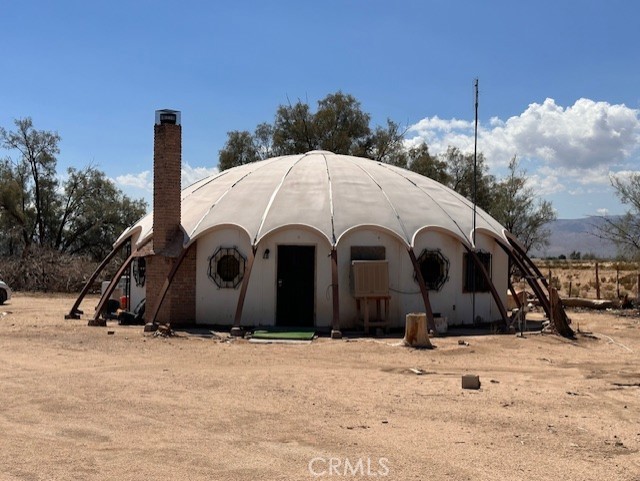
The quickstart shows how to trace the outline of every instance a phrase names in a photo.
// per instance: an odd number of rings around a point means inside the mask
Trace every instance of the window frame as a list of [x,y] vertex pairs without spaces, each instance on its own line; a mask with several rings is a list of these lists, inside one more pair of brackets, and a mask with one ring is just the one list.
[[492,273],[492,253],[485,251],[479,250],[474,253],[484,266],[488,274],[488,279],[486,279],[472,258],[473,252],[465,252],[463,255],[463,292],[468,293],[485,293],[491,291]]
[[[242,281],[244,277],[246,265],[246,257],[235,247],[225,247],[219,246],[208,260],[208,265],[207,276],[217,287],[222,289],[229,288],[234,289],[238,287]],[[225,278],[220,273],[220,263],[230,256],[235,259],[238,264],[237,268],[238,272],[231,278]]]
[[[431,249],[425,248],[417,259],[417,263],[426,286],[427,290],[436,292],[440,291],[449,280],[450,262],[448,258],[442,254],[441,249]],[[423,268],[423,264],[428,257],[434,257],[440,265],[440,272],[436,280],[427,280],[424,274]],[[418,283],[417,274],[414,272],[414,280]]]

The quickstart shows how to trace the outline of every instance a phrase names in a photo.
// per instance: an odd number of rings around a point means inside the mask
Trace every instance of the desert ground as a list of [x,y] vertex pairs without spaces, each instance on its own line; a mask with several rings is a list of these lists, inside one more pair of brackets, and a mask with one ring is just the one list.
[[[570,312],[574,327],[584,333],[574,342],[551,335],[472,335],[433,338],[434,350],[418,350],[400,346],[398,337],[378,338],[318,339],[309,344],[254,344],[244,340],[230,341],[225,333],[179,333],[171,338],[154,337],[137,326],[88,327],[85,320],[63,320],[74,298],[67,295],[17,295],[0,309],[0,480],[304,480],[319,479],[460,480],[640,480],[640,318],[612,313]],[[461,376],[466,373],[479,374],[481,390],[461,390]],[[90,313],[97,301],[90,297],[81,308]]]

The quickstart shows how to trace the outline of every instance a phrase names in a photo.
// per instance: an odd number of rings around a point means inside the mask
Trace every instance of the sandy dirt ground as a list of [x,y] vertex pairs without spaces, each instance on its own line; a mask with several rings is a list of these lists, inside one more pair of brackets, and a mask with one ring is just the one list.
[[[570,313],[575,325],[594,334],[572,342],[549,335],[495,335],[435,338],[433,350],[416,350],[398,346],[398,338],[341,340],[319,339],[309,344],[258,344],[185,333],[167,339],[145,335],[139,326],[86,327],[86,320],[64,321],[63,316],[72,303],[72,296],[18,295],[0,310],[0,480],[306,480],[321,479],[466,480],[640,480],[640,319],[601,313]],[[478,391],[461,390],[461,374],[478,373],[483,386]],[[87,313],[96,305],[95,297],[82,304]],[[420,376],[410,371],[411,367],[424,371]]]

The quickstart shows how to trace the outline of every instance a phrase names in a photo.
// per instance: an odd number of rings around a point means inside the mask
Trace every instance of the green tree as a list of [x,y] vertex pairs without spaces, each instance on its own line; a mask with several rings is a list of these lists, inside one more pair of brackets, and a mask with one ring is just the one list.
[[402,130],[398,124],[387,118],[387,123],[386,127],[377,126],[369,136],[363,142],[354,153],[354,155],[370,158],[377,161],[386,163],[405,168],[407,167],[408,159],[406,149],[404,146],[404,136],[407,130]]
[[282,105],[278,107],[275,118],[273,129],[273,146],[275,155],[288,155],[301,153],[319,148],[318,140],[314,124],[314,117],[310,110],[309,105],[299,101],[293,105]]
[[[472,153],[464,154],[456,147],[449,146],[445,154],[441,155],[441,160],[445,163],[449,181],[448,185],[454,190],[473,202],[474,194],[474,157]],[[493,200],[492,195],[495,184],[495,177],[488,173],[488,168],[485,163],[484,155],[480,152],[476,157],[476,175],[475,179],[476,185],[476,202],[479,207],[485,210],[490,211]]]
[[360,150],[361,146],[372,133],[369,127],[370,115],[362,111],[360,102],[350,95],[339,92],[328,95],[318,102],[318,109],[312,117],[312,131],[316,138],[316,145],[321,149],[341,154],[353,154]]
[[40,131],[34,128],[30,117],[15,120],[16,131],[8,131],[0,126],[0,145],[7,150],[17,150],[20,154],[15,162],[7,158],[3,169],[13,171],[5,175],[11,184],[6,189],[10,191],[17,189],[23,191],[18,193],[18,198],[14,197],[8,199],[9,205],[4,208],[13,213],[16,219],[21,218],[22,237],[25,241],[27,252],[34,235],[40,245],[47,245],[51,240],[50,224],[56,208],[56,189],[58,185],[55,175],[56,156],[59,152],[58,144],[61,139],[56,132]]
[[64,183],[64,191],[60,198],[61,208],[58,212],[57,232],[55,246],[57,250],[74,254],[88,254],[95,260],[103,259],[111,249],[113,241],[128,227],[144,215],[147,206],[143,200],[133,200],[122,193],[104,173],[92,167],[88,167],[81,170],[73,168],[68,169],[68,178]]
[[224,170],[260,160],[260,156],[253,137],[251,133],[247,131],[231,131],[227,133],[228,138],[224,146],[219,153],[219,170]]
[[18,152],[17,159],[6,158],[0,161],[0,226],[4,234],[0,237],[0,254],[26,257],[35,245],[41,253],[47,250],[70,253],[88,254],[99,260],[111,249],[111,245],[123,230],[144,214],[147,205],[142,200],[135,201],[122,194],[102,172],[91,167],[80,170],[72,168],[68,170],[68,178],[60,185],[56,171],[59,137],[58,133],[36,130],[30,118],[15,120],[16,131],[10,131],[0,128],[0,143],[5,149]]
[[603,216],[600,223],[595,226],[594,234],[601,238],[614,242],[623,255],[635,259],[640,258],[640,173],[634,173],[626,177],[616,176],[611,176],[611,183],[615,193],[622,203],[629,206],[629,210],[622,216]]
[[420,145],[410,148],[407,153],[409,164],[408,166],[410,170],[435,180],[445,185],[449,185],[452,179],[447,171],[447,164],[436,156],[432,156],[429,151],[428,147],[426,143],[421,143]]
[[407,166],[407,157],[403,144],[404,132],[397,123],[387,119],[386,127],[377,126],[372,130],[370,126],[370,115],[362,110],[360,102],[352,96],[338,91],[318,101],[317,111],[313,112],[308,104],[299,100],[294,104],[280,105],[277,109],[273,124],[262,123],[257,126],[253,134],[248,131],[234,131],[228,132],[226,144],[219,152],[219,169],[223,170],[240,165],[273,156],[297,154],[320,149],[340,154],[361,156],[396,165]]
[[550,202],[537,198],[534,189],[526,184],[526,172],[519,170],[519,164],[515,155],[509,163],[507,176],[494,184],[494,189],[491,203],[488,212],[514,235],[521,243],[527,252],[531,249],[541,248],[549,244],[550,229],[546,228],[547,224],[557,218]]

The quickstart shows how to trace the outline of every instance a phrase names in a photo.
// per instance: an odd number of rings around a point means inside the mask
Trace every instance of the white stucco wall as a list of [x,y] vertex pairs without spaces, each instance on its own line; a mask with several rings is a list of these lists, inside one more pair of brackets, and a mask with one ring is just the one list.
[[[463,275],[462,262],[464,249],[459,240],[452,236],[442,232],[433,230],[424,230],[416,236],[414,250],[417,259],[425,249],[433,250],[439,249],[441,253],[449,262],[449,268],[448,279],[439,291],[429,291],[429,297],[433,312],[447,318],[449,325],[462,324],[465,315],[461,315],[461,298],[463,283]],[[424,312],[424,306],[421,296],[414,296],[411,300],[411,308],[419,312]]]
[[[301,226],[271,233],[260,241],[250,278],[241,323],[248,326],[275,326],[276,311],[277,259],[278,245],[314,245],[316,250],[315,269],[315,326],[330,327],[332,319],[332,303],[330,246],[327,240],[316,232]],[[390,318],[392,327],[403,327],[407,313],[425,311],[418,284],[414,279],[413,267],[404,243],[385,231],[370,227],[364,227],[350,232],[341,238],[338,245],[338,256],[340,319],[342,328],[356,328],[356,304],[350,285],[352,246],[384,246],[386,258],[389,262],[390,302]],[[196,323],[232,325],[239,296],[240,286],[235,289],[218,288],[207,274],[209,259],[219,247],[235,247],[248,258],[251,247],[247,234],[235,227],[227,227],[207,233],[199,239],[197,247],[196,298]],[[449,278],[440,291],[429,291],[433,311],[447,317],[450,325],[472,324],[472,294],[463,292],[464,281],[463,260],[465,250],[457,238],[439,231],[427,230],[416,235],[414,252],[418,258],[424,249],[438,249],[450,261]],[[477,242],[479,248],[492,254],[492,272],[497,291],[506,300],[508,258],[493,238],[478,233]],[[476,293],[476,315],[486,321],[500,319],[500,313],[491,293]],[[264,258],[265,249],[269,249],[269,259]],[[373,302],[369,309],[375,314]]]
[[[389,308],[389,315],[392,326],[404,325],[404,313],[408,309],[407,304],[413,295],[399,295],[400,291],[420,294],[417,285],[413,286],[411,262],[406,249],[401,241],[387,232],[370,227],[363,227],[348,233],[339,240],[338,250],[340,312],[341,327],[354,328],[358,326],[356,320],[357,310],[356,301],[351,291],[351,246],[384,246],[386,259],[389,263],[389,282],[391,298]],[[375,305],[371,301],[370,310],[371,314],[375,315]]]
[[234,317],[240,290],[240,286],[234,289],[230,288],[219,288],[208,276],[209,259],[219,247],[231,248],[236,247],[240,253],[248,259],[251,250],[249,238],[245,232],[238,228],[232,227],[228,227],[208,232],[198,239],[196,255],[196,324],[220,324],[229,325],[233,324]]
[[[243,314],[243,322],[252,325],[275,325],[276,318],[278,245],[315,246],[315,251],[315,303],[315,326],[328,328],[331,324],[332,313],[331,280],[331,248],[328,240],[316,232],[302,227],[293,227],[288,229],[277,231],[261,239],[252,272]],[[264,259],[264,253],[265,249],[269,249],[269,259]]]
[[[242,317],[242,324],[249,326],[268,326],[275,325],[276,315],[277,253],[279,245],[298,245],[315,246],[316,259],[315,264],[315,326],[331,326],[332,312],[330,246],[326,239],[314,231],[299,227],[276,232],[267,236],[260,241],[250,276]],[[197,251],[196,296],[196,322],[202,324],[232,324],[234,320],[240,289],[219,288],[208,276],[209,259],[219,247],[236,247],[247,259],[251,250],[249,239],[242,230],[231,227],[206,233],[198,240]],[[269,258],[265,260],[264,255],[265,249],[269,249]]]

